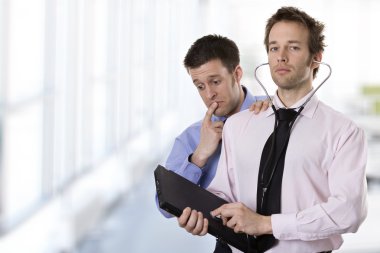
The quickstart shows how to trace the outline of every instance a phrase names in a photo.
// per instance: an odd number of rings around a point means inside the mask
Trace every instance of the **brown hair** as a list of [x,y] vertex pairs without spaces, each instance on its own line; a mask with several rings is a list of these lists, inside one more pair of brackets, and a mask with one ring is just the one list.
[[212,60],[216,59],[220,59],[224,67],[226,67],[231,74],[239,64],[240,62],[239,50],[236,44],[231,40],[225,37],[218,35],[207,35],[195,41],[188,51],[184,59],[184,65],[186,69],[191,68],[196,68]]

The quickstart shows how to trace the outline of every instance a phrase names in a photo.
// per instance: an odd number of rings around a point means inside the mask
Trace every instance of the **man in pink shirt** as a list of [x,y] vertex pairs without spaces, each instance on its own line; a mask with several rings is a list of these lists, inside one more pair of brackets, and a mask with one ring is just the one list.
[[[312,82],[318,70],[324,49],[324,25],[297,8],[283,6],[266,22],[265,43],[271,75],[278,88],[273,100],[275,112],[270,109],[257,115],[244,111],[230,117],[224,126],[222,150],[217,172],[208,190],[230,202],[213,211],[212,216],[220,216],[225,224],[237,233],[244,233],[259,240],[262,236],[268,236],[274,239],[272,244],[263,248],[256,248],[251,252],[278,252],[303,253],[330,252],[340,247],[343,243],[342,234],[357,231],[367,214],[366,185],[365,172],[367,152],[365,133],[346,117],[325,104],[314,95],[308,100],[313,93]],[[278,123],[277,115],[280,108],[292,108],[296,112],[291,128],[282,168],[265,168],[267,174],[274,174],[277,181],[271,182],[271,177],[263,182],[262,169],[259,170],[264,146],[273,131],[273,125]],[[178,219],[179,225],[194,235],[205,235],[208,230],[208,222],[200,212],[186,208]],[[269,211],[269,214],[260,214],[261,192],[271,191],[275,187],[279,188],[280,211]],[[266,205],[276,201],[270,194],[265,200]]]

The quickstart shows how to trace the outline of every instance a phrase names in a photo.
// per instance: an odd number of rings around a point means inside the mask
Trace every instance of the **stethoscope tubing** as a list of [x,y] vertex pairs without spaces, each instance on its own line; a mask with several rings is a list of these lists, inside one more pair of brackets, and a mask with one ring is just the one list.
[[296,120],[305,106],[311,99],[317,91],[330,77],[332,73],[332,67],[328,64],[323,62],[319,62],[314,60],[314,62],[327,66],[329,70],[328,74],[317,87],[313,91],[302,105],[298,108],[297,113],[291,122],[289,128],[286,139],[287,139],[280,149],[280,153],[274,163],[272,169],[271,173],[267,182],[264,182],[264,174],[267,169],[269,162],[275,154],[274,153],[275,140],[277,132],[276,130],[278,123],[278,113],[271,96],[268,93],[265,87],[259,79],[257,75],[257,72],[260,67],[270,64],[266,63],[261,64],[256,67],[254,72],[254,76],[257,81],[266,94],[267,98],[271,101],[271,106],[275,114],[275,122],[274,126],[272,143],[271,148],[269,152],[268,158],[264,165],[264,171],[263,171],[260,179],[261,183],[261,187],[263,188],[263,193],[261,203],[261,210],[265,199],[265,194],[270,185],[278,163],[282,153],[284,152],[287,140],[289,141],[291,130]]
[[[332,69],[330,65],[324,62],[314,61],[316,63],[321,64],[327,66],[329,70],[329,72],[328,74],[317,87],[317,88],[313,90],[313,91],[309,96],[305,102],[300,106],[303,107],[310,101],[313,96],[319,89],[330,77],[332,73]],[[254,76],[256,80],[264,91],[267,97],[271,102],[272,105],[274,105],[272,98],[268,93],[265,87],[260,80],[257,75],[257,73],[258,69],[262,67],[262,66],[269,65],[269,63],[262,63],[256,67],[254,72]]]

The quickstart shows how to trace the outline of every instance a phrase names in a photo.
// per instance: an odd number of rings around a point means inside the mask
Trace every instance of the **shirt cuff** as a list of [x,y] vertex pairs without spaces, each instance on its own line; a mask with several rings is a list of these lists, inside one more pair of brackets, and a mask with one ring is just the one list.
[[272,228],[273,234],[274,237],[280,240],[293,240],[298,238],[297,235],[297,224],[296,213],[291,213],[293,214],[275,214],[271,215]]
[[202,169],[200,168],[196,165],[190,162],[191,154],[183,165],[181,169],[182,170],[180,173],[182,176],[191,181],[194,183],[198,184],[200,179],[202,175]]

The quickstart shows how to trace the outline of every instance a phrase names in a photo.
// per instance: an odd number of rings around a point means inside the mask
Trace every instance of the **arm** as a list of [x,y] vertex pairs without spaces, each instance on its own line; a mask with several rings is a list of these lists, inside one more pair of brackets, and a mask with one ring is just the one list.
[[272,220],[273,233],[275,237],[281,240],[291,240],[298,239],[307,241],[312,240],[323,239],[335,235],[351,232],[356,232],[358,228],[365,218],[367,213],[366,198],[366,181],[365,177],[366,157],[366,140],[363,131],[350,124],[351,125],[341,131],[342,134],[337,143],[334,154],[329,154],[334,157],[327,171],[328,186],[330,194],[325,202],[318,203],[297,213],[279,214],[272,215]]
[[[179,226],[183,228],[188,232],[194,235],[203,235],[207,234],[208,228],[208,219],[204,218],[202,213],[195,210],[192,210],[188,207],[183,210],[183,211],[181,216],[177,218],[178,224]],[[224,151],[224,145],[222,144],[222,150],[221,157],[219,161],[219,166],[222,159],[224,160],[225,158]],[[216,171],[216,176],[221,173],[221,169],[218,168],[217,173]],[[219,179],[215,178],[214,178],[211,184],[212,184]],[[224,143],[224,135],[223,137],[223,141],[222,143]],[[221,174],[225,175],[224,173]]]
[[[211,164],[207,164],[209,159],[217,150],[221,138],[222,130],[224,123],[222,122],[212,122],[211,118],[218,105],[214,102],[208,109],[200,127],[187,128],[181,135],[177,137],[165,165],[167,169],[169,169],[198,185],[202,176],[202,170],[204,166],[212,167],[216,167],[216,163],[211,160]],[[173,216],[160,209],[164,216],[169,217]],[[156,197],[156,203],[158,207],[157,195]]]
[[[191,181],[197,184],[201,178],[202,172],[201,168],[190,162],[188,158],[195,148],[191,145],[194,141],[194,129],[188,128],[180,135],[176,138],[173,146],[166,161],[165,167],[168,169],[173,171]],[[160,208],[159,207],[157,193],[155,199],[157,207],[162,214],[167,218],[173,217],[173,215]]]
[[223,122],[212,122],[212,116],[219,105],[215,102],[210,105],[202,122],[200,133],[200,139],[199,143],[194,152],[189,158],[190,162],[194,164],[199,167],[204,167],[209,159],[215,152],[222,137],[222,132],[224,124]]
[[171,152],[166,163],[166,167],[196,184],[199,184],[199,181],[202,175],[202,170],[206,165],[210,167],[217,165],[215,164],[207,164],[210,158],[217,150],[222,135],[222,131],[224,123],[220,121],[212,122],[211,118],[218,105],[214,102],[208,109],[202,123],[201,128],[187,129],[181,136],[177,137]]
[[[166,162],[165,167],[168,169],[173,171],[194,183],[198,184],[202,174],[202,169],[190,162],[188,158],[193,151],[193,147],[191,145],[191,141],[190,137],[191,133],[188,128],[179,136],[175,140],[174,144]],[[173,217],[173,215],[160,208],[159,209],[157,193],[155,199],[157,207],[162,214],[167,218]]]

